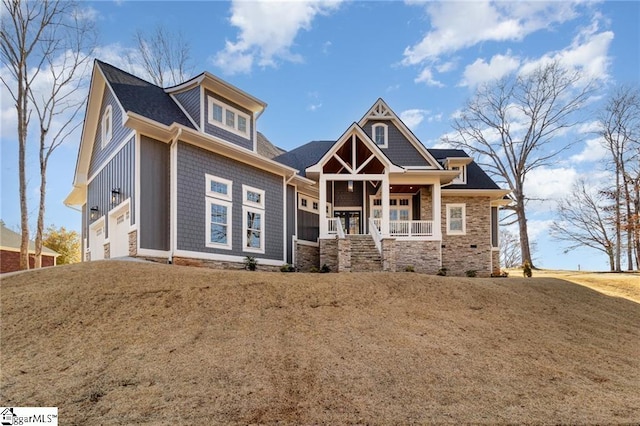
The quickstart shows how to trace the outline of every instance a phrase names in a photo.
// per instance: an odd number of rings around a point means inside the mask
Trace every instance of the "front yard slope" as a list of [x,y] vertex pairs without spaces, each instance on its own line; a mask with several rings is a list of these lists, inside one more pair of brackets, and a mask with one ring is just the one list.
[[293,274],[221,271],[133,262],[106,261],[33,271],[1,279],[1,360],[0,404],[4,406],[58,406],[61,424],[307,424],[516,423],[640,423],[640,305],[625,299],[607,296],[582,286],[555,279],[483,279],[436,277],[408,273],[332,274]]

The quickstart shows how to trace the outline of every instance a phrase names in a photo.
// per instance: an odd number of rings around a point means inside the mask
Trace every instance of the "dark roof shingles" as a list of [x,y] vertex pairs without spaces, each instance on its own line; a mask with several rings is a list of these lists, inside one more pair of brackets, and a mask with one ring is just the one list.
[[[471,163],[467,165],[467,184],[454,184],[446,186],[446,189],[501,189],[474,160]],[[469,157],[464,150],[456,149],[427,149],[435,159],[442,163],[446,158],[465,157]]]
[[125,111],[130,111],[138,114],[168,126],[175,122],[190,128],[195,128],[173,99],[160,87],[141,79],[102,61],[97,61],[109,84],[112,88]]
[[313,141],[273,158],[276,161],[298,170],[301,176],[306,176],[305,169],[310,166],[316,164],[322,157],[333,145],[336,141]]

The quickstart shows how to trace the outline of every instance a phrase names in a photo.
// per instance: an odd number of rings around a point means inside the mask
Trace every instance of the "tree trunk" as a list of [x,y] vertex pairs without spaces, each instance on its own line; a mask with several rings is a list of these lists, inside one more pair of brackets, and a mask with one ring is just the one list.
[[26,152],[27,132],[28,116],[27,118],[28,97],[24,86],[22,74],[26,65],[22,64],[19,68],[17,102],[19,155],[18,163],[19,171],[19,190],[21,221],[21,239],[19,269],[24,270],[29,269],[29,234],[28,213],[27,200],[26,167]]
[[615,220],[616,236],[615,259],[616,263],[615,270],[617,272],[621,272],[621,245],[622,241],[621,234],[621,226],[620,191],[620,171],[619,160],[616,155],[616,180],[614,201],[615,203],[614,210],[615,208]]
[[524,207],[524,197],[520,190],[516,195],[516,209],[519,231],[521,254],[521,259],[523,264],[528,261],[531,267],[534,268],[531,256],[530,246],[525,208]]
[[610,267],[610,271],[613,272],[615,271],[615,262],[614,257],[613,250],[610,249],[606,251],[609,259]]
[[625,176],[624,183],[625,196],[626,208],[626,220],[627,242],[627,271],[633,271],[634,267],[634,255],[633,257],[634,247],[633,239],[634,233],[634,221],[631,206],[630,192],[628,186],[628,180]]
[[34,268],[42,268],[42,257],[43,235],[46,191],[46,171],[47,167],[46,160],[41,159],[41,177],[39,204],[37,223],[35,243],[35,255]]

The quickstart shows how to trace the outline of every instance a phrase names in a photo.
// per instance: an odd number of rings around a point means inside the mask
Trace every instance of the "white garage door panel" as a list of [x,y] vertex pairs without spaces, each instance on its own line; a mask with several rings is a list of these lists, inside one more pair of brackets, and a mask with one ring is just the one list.
[[102,224],[94,226],[96,227],[91,228],[90,235],[89,247],[91,256],[91,261],[98,260],[102,260],[104,257],[104,220]]
[[110,257],[113,258],[127,256],[129,255],[128,237],[129,223],[129,210],[127,209],[116,212],[110,216],[110,230],[109,234],[110,248]]

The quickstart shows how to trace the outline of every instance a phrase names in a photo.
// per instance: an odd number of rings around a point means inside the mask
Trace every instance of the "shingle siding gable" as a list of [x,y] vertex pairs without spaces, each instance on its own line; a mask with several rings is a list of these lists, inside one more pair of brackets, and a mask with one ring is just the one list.
[[199,126],[201,126],[200,119],[200,114],[201,106],[200,97],[201,89],[199,85],[189,90],[179,93],[173,95],[195,123]]
[[[254,145],[253,140],[253,132],[254,124],[251,112],[235,103],[208,90],[205,90],[204,109],[204,132],[230,142],[241,147],[252,150]],[[248,124],[249,128],[249,139],[245,138],[208,122],[209,108],[209,96],[246,114],[249,116]]]
[[379,123],[388,125],[388,142],[387,147],[382,149],[385,155],[395,164],[399,166],[428,166],[429,164],[419,151],[413,145],[401,132],[393,122],[389,120],[368,120],[363,127],[367,135],[372,139],[372,126]]
[[[94,142],[89,169],[89,176],[93,175],[104,163],[109,156],[114,153],[131,131],[131,129],[127,128],[122,125],[122,111],[113,93],[108,86],[105,86],[102,98],[96,133],[93,138]],[[112,122],[112,137],[106,146],[102,147],[102,118],[108,106],[111,106]]]

